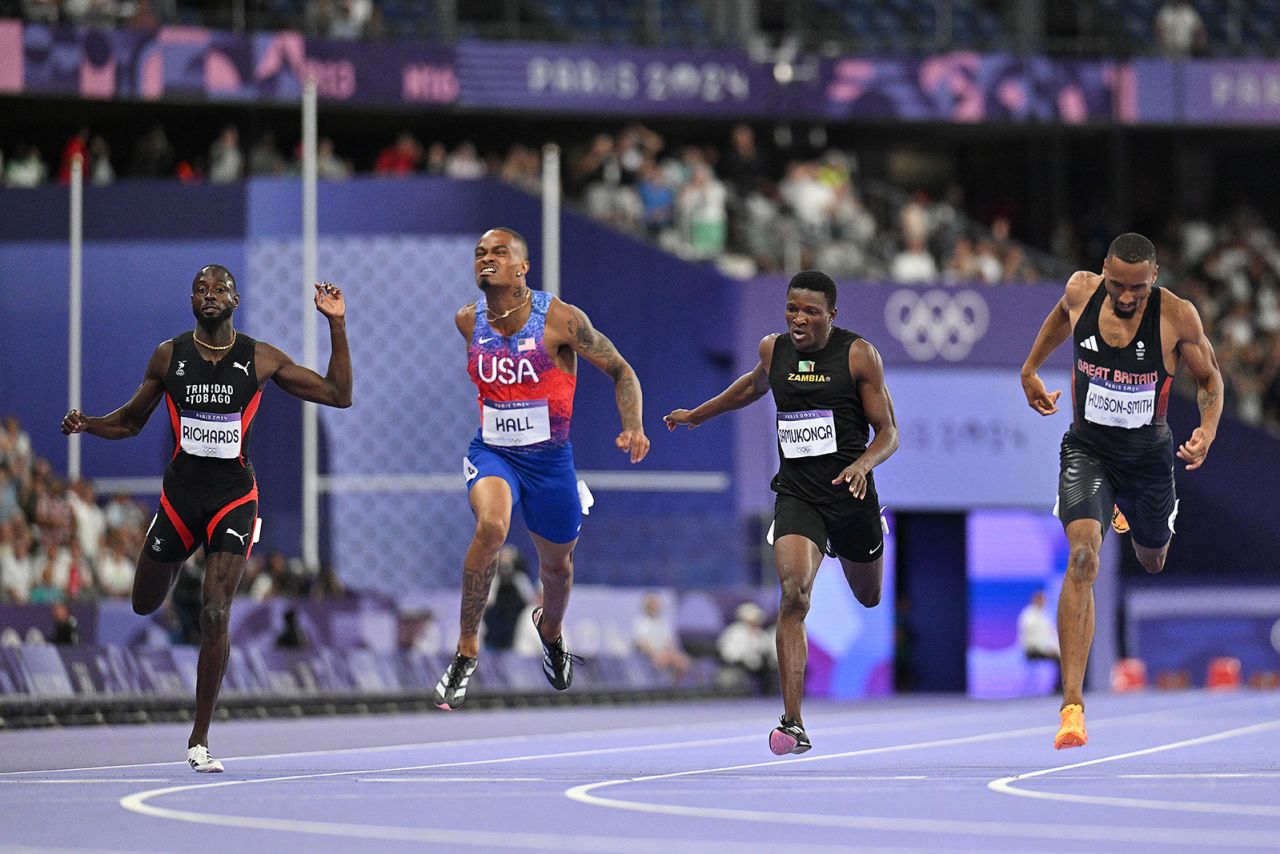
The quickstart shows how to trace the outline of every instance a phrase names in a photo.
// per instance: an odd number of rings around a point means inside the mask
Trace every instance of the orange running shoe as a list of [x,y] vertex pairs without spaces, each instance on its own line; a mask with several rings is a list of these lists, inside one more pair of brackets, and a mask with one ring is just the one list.
[[1060,750],[1066,748],[1084,746],[1088,738],[1085,723],[1083,706],[1071,703],[1060,710],[1061,725],[1054,741],[1054,748]]
[[1117,505],[1114,509],[1111,524],[1112,529],[1118,534],[1128,533],[1130,530],[1130,526],[1126,518]]

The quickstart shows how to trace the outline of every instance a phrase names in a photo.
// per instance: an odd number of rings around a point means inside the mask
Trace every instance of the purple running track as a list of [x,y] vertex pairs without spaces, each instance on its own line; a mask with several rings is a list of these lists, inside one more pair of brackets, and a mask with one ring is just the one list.
[[766,740],[780,710],[778,701],[709,702],[214,723],[212,749],[228,769],[222,775],[196,775],[184,763],[187,728],[175,725],[0,731],[0,851],[265,852],[409,851],[431,846],[448,850],[652,852],[717,851],[1081,851],[1280,850],[1280,692],[1184,693],[1091,696],[1088,708],[1089,745],[1054,752],[1057,700],[975,701],[957,697],[912,697],[850,704],[810,703],[804,718],[815,748],[799,757],[773,757]]

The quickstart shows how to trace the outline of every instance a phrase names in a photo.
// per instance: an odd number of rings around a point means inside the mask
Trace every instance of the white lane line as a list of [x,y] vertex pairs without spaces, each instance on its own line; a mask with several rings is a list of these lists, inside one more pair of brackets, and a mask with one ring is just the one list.
[[7,784],[11,786],[37,786],[50,784],[80,785],[84,782],[106,782],[106,784],[116,784],[131,786],[137,782],[169,782],[169,777],[106,777],[102,778],[88,777],[79,777],[72,780],[0,780],[0,785]]
[[[706,768],[604,781],[571,787],[564,793],[570,800],[601,807],[670,816],[878,831],[968,835],[1010,838],[1033,838],[1103,842],[1200,844],[1189,839],[1187,830],[1161,827],[1123,828],[1056,824],[836,815],[709,807],[615,799],[594,794],[595,790],[622,785],[770,766],[781,763],[796,764],[878,754],[973,744],[1054,731],[1057,727],[1037,727],[850,751],[834,754],[802,757],[715,768]],[[1275,848],[1276,832],[1235,830],[1215,831],[1214,844]]]
[[1239,779],[1246,778],[1268,779],[1280,777],[1280,773],[1252,772],[1243,773],[1223,772],[1221,773],[1140,773],[1115,775],[1119,779]]
[[[714,728],[719,731],[736,727],[758,729],[760,722],[757,717],[724,721],[710,720],[693,723],[653,724],[638,726],[527,734],[362,747],[357,747],[219,757],[223,762],[302,758],[320,756],[335,756],[356,753],[380,753],[428,748],[471,747],[485,745],[522,744],[552,738],[581,741],[592,738],[660,732],[675,729],[687,732],[698,727]],[[926,727],[936,721],[945,721],[950,725],[972,720],[990,721],[990,711],[960,714],[944,710],[932,718],[893,719],[859,723],[824,729],[823,733],[864,732],[879,732]],[[6,776],[44,773],[53,774],[92,771],[179,766],[186,768],[188,763],[184,759],[173,761],[44,769],[27,769],[0,771],[0,783]]]
[[406,776],[402,777],[357,777],[353,782],[360,783],[430,783],[435,784],[446,783],[450,784],[463,783],[534,783],[549,782],[548,778],[538,777],[439,777]]
[[[1074,769],[1210,743],[1280,728],[1280,721],[1270,721],[1143,749],[1035,771],[990,781],[987,786],[991,791],[1022,797],[1052,801],[1123,807],[1127,808],[1215,814],[1275,817],[1280,816],[1280,807],[1264,805],[1179,801],[1049,792],[1018,788],[1014,783]],[[1273,840],[1280,841],[1280,837],[1273,833]]]

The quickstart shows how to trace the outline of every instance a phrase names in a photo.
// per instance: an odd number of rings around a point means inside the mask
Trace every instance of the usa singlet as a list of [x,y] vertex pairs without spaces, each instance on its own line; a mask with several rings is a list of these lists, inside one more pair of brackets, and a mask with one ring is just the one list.
[[[849,367],[849,349],[862,336],[834,326],[828,342],[820,351],[798,352],[788,334],[779,335],[775,340],[769,377],[777,412],[777,432],[780,466],[771,486],[775,492],[821,503],[850,500],[846,486],[830,483],[844,468],[865,453],[870,434],[870,428],[856,384]],[[869,471],[867,497],[875,501],[874,480]]]
[[1149,447],[1165,426],[1171,377],[1165,366],[1160,326],[1161,288],[1152,289],[1137,330],[1132,339],[1121,347],[1113,347],[1104,340],[1099,328],[1099,318],[1104,301],[1108,298],[1105,286],[1100,283],[1073,328],[1074,359],[1072,388],[1073,416],[1072,430],[1078,434],[1116,449]]
[[175,444],[172,457],[165,471],[159,509],[148,532],[144,550],[158,561],[181,561],[202,544],[208,552],[223,551],[248,556],[256,526],[258,491],[248,451],[252,425],[262,396],[255,363],[256,340],[238,332],[230,351],[216,363],[208,361],[197,351],[191,331],[172,338],[173,351],[163,379],[164,401]]
[[546,317],[552,298],[547,292],[532,291],[530,317],[521,329],[511,336],[505,336],[495,330],[486,318],[487,301],[483,296],[476,302],[476,322],[468,347],[468,371],[477,388],[481,419],[479,438],[488,446],[519,452],[549,449],[568,445],[576,376],[557,367],[553,356],[544,347]]

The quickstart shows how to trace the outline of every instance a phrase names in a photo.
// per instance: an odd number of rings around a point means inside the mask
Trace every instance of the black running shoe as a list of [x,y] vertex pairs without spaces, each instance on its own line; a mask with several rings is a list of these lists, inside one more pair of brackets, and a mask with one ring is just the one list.
[[780,725],[772,731],[769,738],[770,749],[775,755],[801,754],[811,749],[812,745],[808,736],[800,723],[791,721],[784,716],[780,718]]
[[573,677],[573,665],[575,661],[582,662],[581,658],[570,653],[566,648],[562,636],[552,645],[542,637],[541,628],[543,610],[540,606],[534,610],[531,616],[543,648],[543,669],[549,683],[559,692],[570,688]]
[[439,708],[446,710],[457,710],[464,702],[469,681],[476,668],[478,662],[477,658],[466,657],[458,652],[436,686],[433,696],[433,702]]

